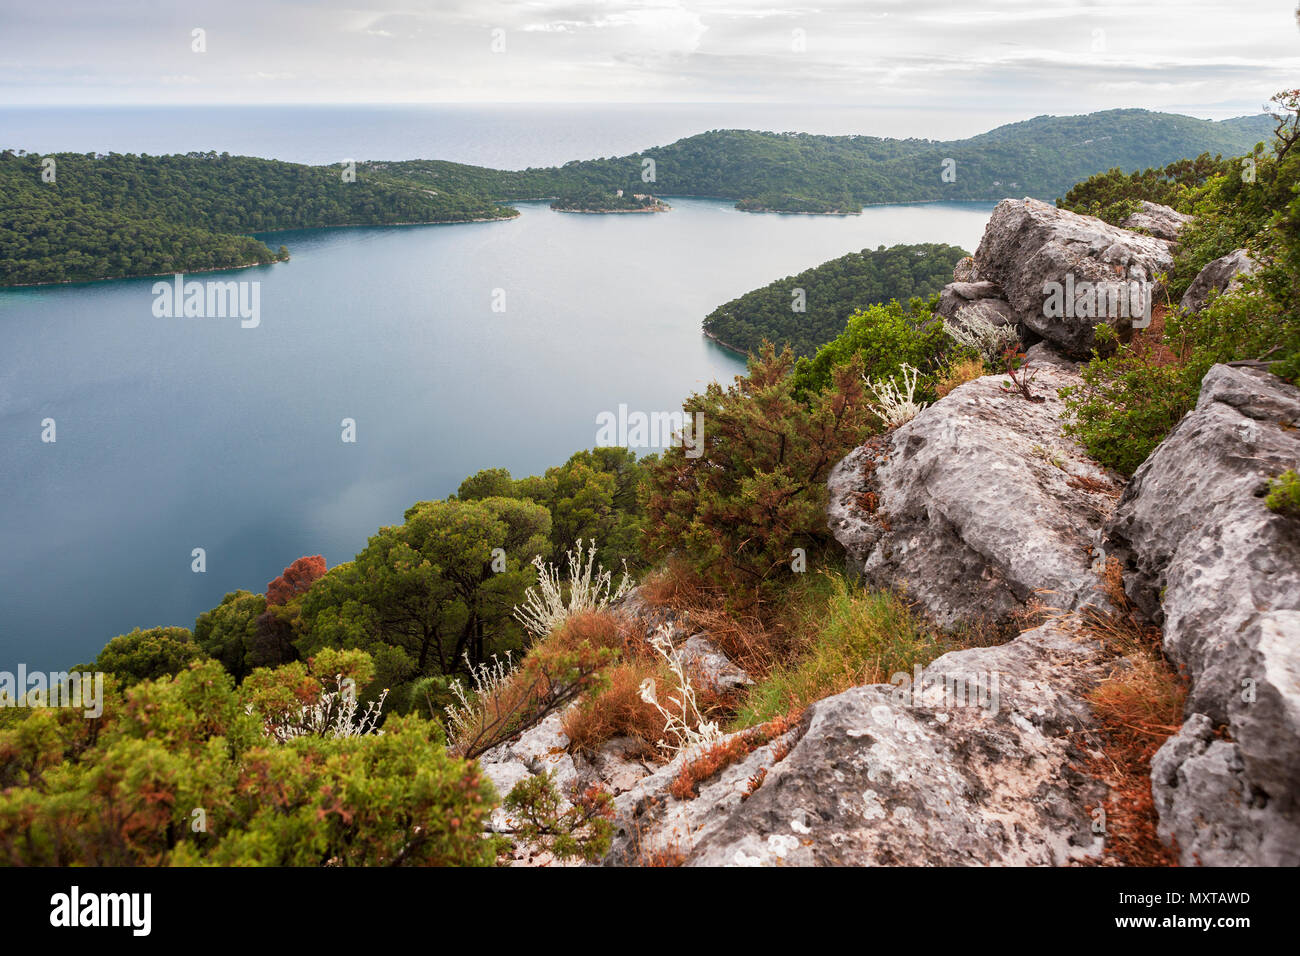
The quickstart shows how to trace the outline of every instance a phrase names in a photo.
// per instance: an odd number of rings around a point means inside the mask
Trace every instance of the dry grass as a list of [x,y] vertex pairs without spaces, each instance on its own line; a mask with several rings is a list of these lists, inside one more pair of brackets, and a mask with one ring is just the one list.
[[[639,824],[634,824],[635,827],[632,838],[633,845],[630,856],[630,865],[640,867],[678,867],[683,865],[692,851],[690,834],[688,833],[685,840],[674,829],[671,841],[654,845],[649,845]],[[651,798],[653,802],[660,798]]]
[[530,728],[553,713],[562,711],[600,685],[600,674],[619,658],[632,633],[623,620],[607,611],[574,614],[552,632],[533,644],[513,672],[501,667],[502,679],[488,681],[483,690],[473,694],[462,724],[451,728],[450,750],[461,755],[474,757]]
[[1071,475],[1067,480],[1067,484],[1073,487],[1086,492],[1100,494],[1112,498],[1118,499],[1123,492],[1106,481],[1092,476],[1082,475]]
[[642,744],[646,755],[654,754],[657,742],[664,735],[664,719],[654,706],[640,699],[640,687],[646,679],[652,678],[661,685],[673,679],[665,666],[647,658],[630,658],[609,666],[604,673],[602,687],[564,715],[563,730],[570,739],[570,750],[594,754],[607,742],[618,737],[630,737]]
[[635,865],[643,867],[660,868],[680,867],[685,863],[686,854],[677,843],[675,843],[653,850],[645,850],[641,852]]
[[[654,706],[640,698],[640,688],[646,680],[653,679],[659,688],[674,688],[677,681],[664,660],[651,646],[638,626],[623,618],[604,612],[589,612],[572,618],[548,640],[555,645],[552,653],[589,653],[592,648],[618,652],[618,659],[605,665],[594,688],[588,692],[578,706],[565,713],[563,727],[573,751],[594,754],[607,742],[617,737],[627,737],[641,743],[644,756],[658,755],[658,744],[665,734],[664,717]],[[696,684],[696,706],[706,719],[716,719],[735,713],[735,692],[725,692],[713,686]]]
[[1168,306],[1164,303],[1154,303],[1152,310],[1152,322],[1146,329],[1130,331],[1126,343],[1136,356],[1150,365],[1158,367],[1183,364],[1187,357],[1187,349],[1186,344],[1167,342],[1165,335],[1166,316],[1168,312]]
[[544,640],[548,651],[555,653],[569,653],[579,651],[585,644],[591,648],[623,651],[632,633],[629,625],[621,618],[607,611],[584,611],[571,616]]
[[694,628],[708,632],[710,641],[753,678],[760,679],[787,657],[794,640],[789,620],[784,619],[781,606],[759,601],[739,610],[728,602],[733,595],[725,589],[704,584],[679,562],[670,562],[667,568],[652,575],[642,584],[640,594],[648,605],[687,612]]
[[1157,818],[1151,791],[1150,762],[1156,751],[1181,725],[1187,683],[1162,655],[1160,630],[1138,620],[1122,589],[1122,573],[1117,559],[1109,558],[1104,575],[1108,594],[1123,612],[1109,615],[1092,614],[1086,625],[1089,633],[1118,655],[1115,670],[1088,696],[1100,726],[1101,757],[1091,761],[1090,772],[1107,784],[1105,849],[1099,865],[1157,866],[1177,866],[1177,851],[1165,845],[1156,834]]
[[838,574],[824,572],[807,576],[801,595],[785,609],[791,632],[798,635],[785,658],[747,691],[735,723],[739,727],[754,726],[794,710],[801,710],[816,701],[859,685],[889,682],[896,673],[911,674],[915,665],[926,665],[945,652],[966,644],[934,630],[920,614],[897,594],[870,591]]
[[[692,760],[685,762],[669,787],[670,794],[680,800],[689,800],[698,796],[698,788],[701,783],[715,776],[729,766],[742,760],[755,750],[787,732],[798,723],[802,713],[796,712],[776,719],[737,734],[709,748]],[[747,796],[757,790],[766,774],[765,769],[762,776],[751,777]]]
[[950,365],[935,382],[935,391],[940,398],[945,397],[958,387],[986,375],[983,360],[979,358],[968,358],[959,360]]

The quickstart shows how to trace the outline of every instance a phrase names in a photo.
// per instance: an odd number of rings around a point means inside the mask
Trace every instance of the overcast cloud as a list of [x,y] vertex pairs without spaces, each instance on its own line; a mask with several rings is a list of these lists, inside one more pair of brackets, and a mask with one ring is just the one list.
[[[1277,88],[1300,85],[1300,38],[1293,0],[1203,2],[1103,0],[817,0],[766,5],[748,0],[427,0],[247,0],[189,3],[64,0],[58,4],[7,0],[0,14],[0,84],[6,104],[489,102],[571,101],[654,102],[785,101],[956,109],[1019,108],[1027,115],[1132,106],[1223,116],[1256,111]],[[192,52],[191,30],[206,33],[206,53]]]

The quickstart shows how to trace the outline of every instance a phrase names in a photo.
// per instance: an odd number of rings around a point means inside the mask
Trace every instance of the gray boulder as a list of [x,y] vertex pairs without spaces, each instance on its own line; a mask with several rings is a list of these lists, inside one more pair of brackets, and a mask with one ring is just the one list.
[[974,625],[1009,631],[1031,598],[1048,607],[1066,610],[1103,602],[1097,547],[1102,527],[1121,491],[1118,481],[1088,458],[1079,445],[1061,433],[1065,408],[1057,389],[1082,381],[1070,364],[1059,361],[1030,363],[1038,371],[1031,390],[1043,400],[1034,402],[1004,389],[1005,376],[988,376],[966,383],[898,429],[858,449],[837,464],[829,478],[828,526],[846,551],[851,568],[863,574],[873,586],[903,590],[942,626]]
[[1175,242],[1183,228],[1194,220],[1193,216],[1180,213],[1170,207],[1148,201],[1142,199],[1139,209],[1127,217],[1120,224],[1124,229],[1141,231],[1160,239]]
[[1006,645],[951,652],[915,675],[900,675],[894,684],[857,687],[811,705],[801,726],[700,785],[698,798],[679,801],[667,791],[681,758],[618,799],[617,838],[607,862],[620,863],[658,851],[673,850],[690,866],[823,865],[1060,865],[1102,851],[1101,837],[1093,832],[1093,811],[1105,797],[1105,786],[1075,769],[1093,717],[1084,697],[1107,673],[1106,653],[1081,635],[1076,617],[1051,621]]
[[977,281],[978,272],[973,257],[967,256],[959,260],[954,267],[953,274],[953,280],[956,282],[972,282]]
[[703,632],[692,636],[679,646],[675,646],[675,656],[687,672],[702,686],[720,690],[732,690],[753,684],[752,680],[746,672],[732,661],[712,643],[707,634]]
[[1209,263],[1201,270],[1188,288],[1180,302],[1182,309],[1192,312],[1199,312],[1207,305],[1211,293],[1229,294],[1241,287],[1242,279],[1258,270],[1258,263],[1243,249],[1238,249]]
[[941,290],[939,303],[935,313],[950,322],[962,324],[981,320],[995,326],[1013,325],[1015,321],[1013,308],[1002,296],[1001,290],[992,282],[981,281],[977,282],[954,282],[947,285]]
[[[1135,474],[1106,529],[1111,549],[1126,565],[1126,589],[1135,603],[1163,627],[1165,652],[1190,678],[1184,732],[1165,744],[1153,766],[1153,791],[1160,811],[1162,832],[1178,841],[1184,863],[1300,863],[1300,522],[1270,512],[1262,501],[1267,479],[1300,462],[1300,390],[1261,370],[1217,365],[1206,374],[1197,404]],[[1223,737],[1210,741],[1206,727],[1223,729]]]
[[975,257],[980,278],[995,283],[1013,308],[1016,321],[1073,357],[1086,357],[1093,345],[1095,327],[1103,322],[1121,330],[1143,314],[1154,290],[1155,274],[1170,271],[1173,262],[1167,241],[1136,233],[1032,199],[1004,200],[993,211]]

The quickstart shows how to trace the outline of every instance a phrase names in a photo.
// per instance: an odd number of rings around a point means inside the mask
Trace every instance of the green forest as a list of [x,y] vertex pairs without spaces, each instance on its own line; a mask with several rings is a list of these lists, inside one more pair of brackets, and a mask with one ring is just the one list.
[[430,160],[370,164],[374,170],[428,186],[504,201],[557,197],[581,189],[644,191],[652,184],[657,195],[736,199],[741,209],[798,212],[859,212],[864,204],[950,200],[999,200],[1013,194],[1053,200],[1080,180],[1113,167],[1133,169],[1162,165],[1205,152],[1240,155],[1271,134],[1266,115],[1212,121],[1130,108],[1068,117],[1041,116],[962,140],[944,141],[717,129],[627,156],[574,161],[555,167],[505,171]]
[[848,254],[750,292],[718,307],[703,320],[704,331],[722,344],[745,353],[757,352],[764,339],[782,348],[788,344],[797,356],[810,356],[844,329],[849,316],[871,305],[895,300],[906,302],[915,297],[929,299],[951,280],[955,264],[970,253],[957,247],[943,244],[882,246]]
[[366,173],[345,182],[343,167],[321,167],[213,153],[164,156],[60,153],[41,156],[6,150],[0,153],[0,285],[22,285],[229,268],[287,258],[287,249],[272,250],[251,234],[287,229],[499,218],[512,212],[481,200],[384,181]]
[[612,198],[615,192],[726,198],[749,212],[854,213],[870,203],[1000,199],[1012,194],[1054,199],[1080,180],[1112,168],[1136,169],[1173,163],[1191,154],[1243,154],[1270,133],[1266,115],[1215,122],[1141,110],[1114,110],[1081,116],[1036,118],[956,141],[715,130],[629,156],[569,162],[559,167],[504,171],[434,160],[358,163],[350,182],[343,166],[318,167],[211,152],[167,156],[61,153],[44,156],[12,150],[0,151],[0,285],[22,285],[229,268],[287,258],[288,249],[273,250],[253,235],[278,230],[332,226],[468,221],[516,216],[504,202],[546,198],[567,202],[578,196],[610,196],[601,209],[629,208]]
[[624,192],[591,189],[581,190],[559,197],[551,203],[550,208],[559,211],[604,212],[621,212],[658,211],[667,207],[654,197],[647,194],[635,194],[629,191]]

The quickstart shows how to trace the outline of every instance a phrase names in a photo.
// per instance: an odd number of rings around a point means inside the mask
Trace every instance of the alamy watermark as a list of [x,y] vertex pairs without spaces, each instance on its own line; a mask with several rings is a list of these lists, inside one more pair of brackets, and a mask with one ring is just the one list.
[[979,671],[963,674],[941,673],[936,676],[927,676],[923,667],[917,663],[911,675],[899,671],[891,676],[890,684],[894,685],[893,702],[900,706],[918,706],[952,708],[957,707],[976,707],[996,713],[1000,705],[998,671]]
[[100,672],[56,672],[28,671],[25,664],[20,663],[16,672],[0,671],[0,707],[65,707],[82,708],[86,718],[98,718],[103,714],[104,694],[104,674]]
[[161,281],[154,283],[151,290],[154,297],[152,312],[156,318],[215,318],[238,317],[242,328],[257,328],[260,324],[260,281],[186,281],[183,273],[176,273],[171,281]]
[[151,929],[151,894],[147,892],[115,893],[82,892],[78,885],[72,885],[68,893],[56,893],[50,897],[51,912],[49,919],[51,926],[58,928],[96,927],[101,928],[130,928],[135,937],[149,936]]
[[641,411],[629,411],[627,404],[619,404],[617,412],[603,411],[597,414],[595,422],[597,426],[595,445],[599,447],[654,448],[667,448],[682,443],[687,458],[698,458],[703,454],[704,418],[702,411],[689,416],[680,411],[669,412],[657,411],[648,413]]
[[1047,318],[1129,318],[1133,329],[1146,329],[1151,323],[1155,283],[1149,280],[1141,269],[1135,266],[1130,271],[1130,278],[1111,281],[1076,281],[1073,273],[1066,273],[1064,284],[1051,279],[1044,282],[1042,289],[1044,295],[1043,316]]

